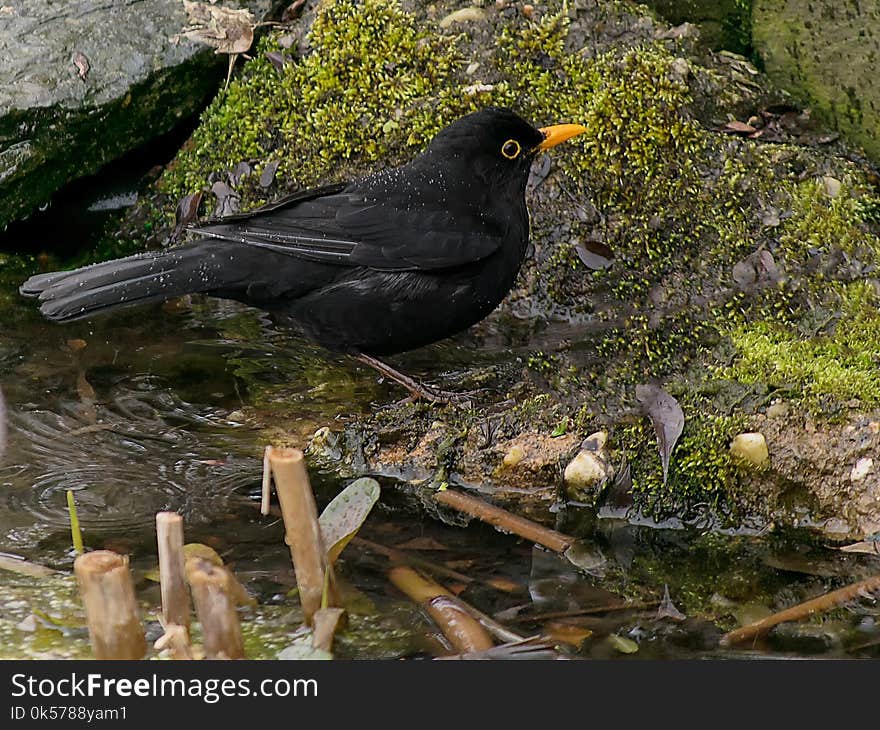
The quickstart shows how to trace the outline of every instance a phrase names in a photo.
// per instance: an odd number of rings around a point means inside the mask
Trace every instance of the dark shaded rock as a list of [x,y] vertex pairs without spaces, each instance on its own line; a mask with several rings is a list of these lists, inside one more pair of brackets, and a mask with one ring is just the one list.
[[[63,3],[5,0],[0,11],[0,227],[46,203],[54,191],[71,180],[97,171],[103,164],[165,132],[203,107],[222,79],[227,57],[216,55],[210,47],[174,37],[186,27],[187,17],[181,0],[73,0]],[[271,0],[249,0],[231,5],[245,7],[263,18],[276,3]]]
[[880,78],[877,73],[876,57],[880,49],[880,7],[871,0],[852,0],[846,3],[823,0],[755,0],[753,7],[753,41],[756,50],[763,60],[767,73],[774,82],[806,102],[854,142],[862,146],[875,161],[880,159]]

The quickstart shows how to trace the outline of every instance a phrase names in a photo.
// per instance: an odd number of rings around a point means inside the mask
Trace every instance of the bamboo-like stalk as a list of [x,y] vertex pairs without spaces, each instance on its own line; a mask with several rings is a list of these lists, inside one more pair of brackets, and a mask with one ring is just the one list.
[[41,578],[59,574],[59,571],[54,570],[45,566],[22,559],[0,554],[0,570],[5,570],[29,577]]
[[342,625],[344,619],[345,611],[340,608],[321,608],[314,614],[313,621],[314,625],[312,637],[312,647],[330,653],[332,652],[334,638],[337,631]]
[[722,637],[719,643],[723,646],[729,646],[756,638],[781,623],[802,620],[815,613],[826,611],[857,598],[880,590],[880,576],[874,576],[830,592],[771,615],[761,620],[729,632]]
[[260,511],[263,516],[270,514],[271,496],[271,486],[272,478],[270,458],[273,448],[271,445],[267,445],[264,450],[263,461],[263,467],[261,489],[261,494]]
[[172,625],[183,627],[188,633],[190,623],[190,599],[186,581],[185,566],[183,520],[182,516],[173,512],[159,512],[156,516],[156,525],[162,605],[162,622],[166,628]]
[[66,490],[66,497],[69,515],[72,541],[75,553],[81,556],[84,552],[84,546],[73,490]]
[[563,553],[575,542],[575,538],[545,527],[533,521],[515,514],[470,495],[451,489],[445,489],[435,493],[434,497],[436,501],[455,510],[468,514],[501,530],[515,534],[558,553]]
[[326,607],[338,607],[339,603],[332,571],[322,537],[314,498],[305,464],[303,453],[299,449],[277,448],[271,451],[269,456],[285,529],[285,540],[290,550],[296,576],[305,623],[311,627],[315,612],[322,607],[322,598],[325,592],[325,573],[327,577]]
[[191,559],[188,569],[188,573],[193,599],[201,627],[206,658],[224,659],[239,659],[244,657],[242,637],[235,601],[232,595],[228,571],[221,566],[216,566],[203,558]]
[[389,571],[389,580],[412,600],[422,605],[440,629],[455,651],[462,653],[481,651],[491,648],[494,644],[490,636],[477,620],[466,610],[462,608],[460,600],[456,598],[444,588],[406,566],[396,566]]
[[110,551],[102,550],[82,554],[75,559],[74,568],[85,610],[90,640],[96,659],[141,659],[145,656],[146,646],[143,628],[140,621],[127,557],[122,556]]

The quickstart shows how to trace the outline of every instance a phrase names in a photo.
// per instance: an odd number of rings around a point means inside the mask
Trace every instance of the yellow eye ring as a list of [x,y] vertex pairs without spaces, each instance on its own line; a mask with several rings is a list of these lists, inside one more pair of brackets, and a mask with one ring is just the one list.
[[518,157],[521,151],[521,145],[514,139],[509,139],[502,145],[501,154],[506,158],[512,160]]

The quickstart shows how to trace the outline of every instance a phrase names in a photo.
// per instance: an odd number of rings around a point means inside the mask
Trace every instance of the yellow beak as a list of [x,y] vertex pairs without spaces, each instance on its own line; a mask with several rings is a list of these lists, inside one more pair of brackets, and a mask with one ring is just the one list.
[[553,147],[562,142],[587,131],[587,128],[581,125],[573,124],[561,124],[538,129],[544,134],[544,141],[536,147],[537,150],[543,151]]

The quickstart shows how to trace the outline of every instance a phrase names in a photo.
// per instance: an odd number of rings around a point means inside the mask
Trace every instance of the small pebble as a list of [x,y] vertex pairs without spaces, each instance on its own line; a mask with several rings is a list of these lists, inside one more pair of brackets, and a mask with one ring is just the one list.
[[839,195],[841,188],[841,181],[831,176],[824,176],[822,179],[823,187],[826,194],[831,198],[835,198]]
[[769,459],[769,452],[765,437],[760,433],[753,432],[738,434],[733,440],[730,447],[731,453],[735,456],[755,466],[760,466],[766,463]]
[[522,447],[518,445],[513,445],[503,458],[502,462],[504,467],[508,468],[512,468],[519,464],[525,456],[525,453]]
[[853,482],[858,482],[863,480],[873,471],[874,462],[872,458],[868,457],[863,457],[857,461],[850,474],[850,480]]

